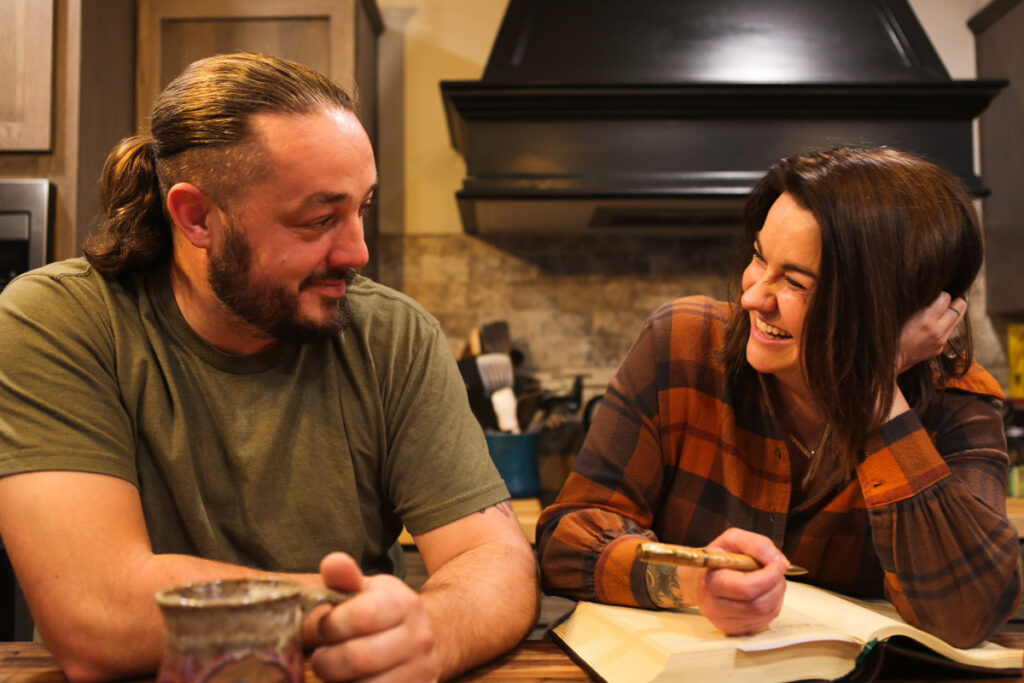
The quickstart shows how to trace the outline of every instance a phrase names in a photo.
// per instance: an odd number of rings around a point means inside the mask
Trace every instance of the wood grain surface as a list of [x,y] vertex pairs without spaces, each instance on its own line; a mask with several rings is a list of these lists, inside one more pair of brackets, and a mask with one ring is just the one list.
[[[593,680],[553,643],[546,641],[528,641],[506,656],[464,675],[459,681],[515,680],[520,681],[588,681]],[[60,670],[55,660],[42,643],[0,642],[0,683],[66,683],[66,679]],[[306,683],[314,683],[321,680],[312,673],[308,659],[305,670]],[[153,681],[153,678],[140,678],[135,681]]]
[[[589,681],[594,680],[567,656],[557,645],[549,641],[524,641],[520,646],[505,656],[465,674],[459,681],[520,681],[525,683],[551,681]],[[64,683],[66,680],[49,651],[40,643],[0,642],[0,683]],[[880,680],[913,683],[940,679],[948,683],[963,681],[967,683],[1005,683],[1024,678],[992,677],[971,677],[957,678],[955,674],[917,669],[891,672]],[[1024,648],[1024,632],[1005,630],[993,636],[992,641],[1008,647]],[[305,683],[317,683],[320,679],[313,675],[307,660]],[[136,681],[152,681],[154,678],[141,678]]]

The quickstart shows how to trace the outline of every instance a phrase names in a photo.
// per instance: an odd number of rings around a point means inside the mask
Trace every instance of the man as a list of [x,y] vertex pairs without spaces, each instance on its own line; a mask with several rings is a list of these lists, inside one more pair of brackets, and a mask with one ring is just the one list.
[[[105,223],[86,247],[86,257],[47,266],[11,282],[0,300],[0,531],[42,637],[72,681],[106,679],[155,670],[162,648],[162,624],[152,595],[166,586],[231,576],[288,575],[308,587],[325,585],[359,594],[339,607],[315,610],[303,625],[317,675],[337,681],[383,674],[398,681],[447,678],[510,649],[533,625],[537,607],[535,561],[471,414],[454,360],[435,320],[406,297],[355,274],[369,260],[361,225],[377,182],[373,151],[346,92],[320,75],[295,63],[259,55],[226,55],[196,61],[164,90],[154,108],[150,135],[130,137],[110,154],[102,176]],[[413,535],[430,577],[418,594],[393,575],[403,571],[396,539],[404,523]]]

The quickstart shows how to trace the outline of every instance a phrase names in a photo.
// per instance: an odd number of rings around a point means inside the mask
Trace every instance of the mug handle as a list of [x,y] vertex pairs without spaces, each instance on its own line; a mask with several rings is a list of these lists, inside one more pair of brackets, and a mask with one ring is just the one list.
[[308,612],[318,605],[323,604],[337,605],[347,600],[355,595],[354,593],[349,593],[336,590],[329,588],[316,588],[308,591],[303,591],[300,597],[301,607],[304,614]]

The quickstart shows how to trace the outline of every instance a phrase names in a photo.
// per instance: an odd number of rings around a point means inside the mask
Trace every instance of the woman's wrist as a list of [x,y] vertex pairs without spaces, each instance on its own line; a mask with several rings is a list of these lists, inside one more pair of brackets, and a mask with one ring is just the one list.
[[695,584],[696,576],[694,569],[652,564],[648,564],[645,570],[645,580],[648,596],[656,606],[664,608],[684,607],[696,604]]

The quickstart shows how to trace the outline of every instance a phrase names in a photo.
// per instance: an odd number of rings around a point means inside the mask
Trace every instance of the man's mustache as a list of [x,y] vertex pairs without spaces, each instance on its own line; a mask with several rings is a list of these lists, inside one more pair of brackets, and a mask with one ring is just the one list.
[[358,270],[353,268],[328,269],[321,273],[315,273],[306,278],[302,283],[302,287],[314,285],[324,281],[329,281],[336,282],[342,279],[348,287],[358,273]]

